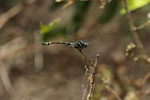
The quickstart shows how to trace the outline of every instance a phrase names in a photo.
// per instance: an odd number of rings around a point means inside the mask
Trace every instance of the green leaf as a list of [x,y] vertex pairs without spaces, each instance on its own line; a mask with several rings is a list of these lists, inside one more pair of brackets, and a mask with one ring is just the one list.
[[[127,0],[127,4],[130,11],[133,11],[144,6],[149,3],[150,3],[150,0]],[[121,14],[125,14],[125,9],[122,9],[121,12]]]
[[58,26],[60,27],[55,28],[49,32],[48,32],[45,34],[40,35],[42,36],[42,40],[45,41],[47,41],[49,39],[54,38],[58,36],[60,36],[65,37],[66,35],[66,28],[64,27]]
[[57,19],[55,20],[48,25],[40,24],[41,33],[44,34],[45,34],[51,31],[60,21],[60,19]]
[[144,6],[150,2],[150,0],[128,0],[127,2],[129,10],[132,10],[130,11],[135,10],[139,8]]

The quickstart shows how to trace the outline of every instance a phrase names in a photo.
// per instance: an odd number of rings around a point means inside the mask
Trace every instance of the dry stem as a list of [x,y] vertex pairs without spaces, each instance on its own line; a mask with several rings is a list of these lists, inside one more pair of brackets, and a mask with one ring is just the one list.
[[[128,79],[125,80],[125,81],[132,85],[136,90],[136,94],[139,99],[140,100],[141,100],[142,94],[142,88],[147,81],[150,80],[150,73],[147,73],[142,80],[138,83],[137,84],[134,80]],[[146,90],[146,92],[147,92],[147,91]]]
[[133,21],[130,11],[128,8],[127,1],[126,0],[122,0],[123,2],[124,7],[126,11],[126,14],[128,21],[130,29],[130,31],[131,31],[135,42],[138,48],[140,53],[145,55],[145,51],[143,47],[143,45],[138,35],[138,34],[135,29],[136,29],[134,24]]
[[[92,59],[89,59],[82,51],[81,53],[82,55],[87,62],[89,66],[88,81],[90,82],[88,83],[90,87],[89,92],[87,96],[87,100],[91,100],[91,99],[93,95],[94,90],[95,78],[97,67],[97,63],[98,61],[97,60],[99,56],[99,54],[96,55],[96,58],[94,62],[93,63]],[[118,100],[122,100],[117,94],[110,86],[110,85],[107,80],[105,80],[101,79],[104,84],[105,84],[105,88],[113,94],[117,99]],[[84,100],[83,98],[82,100]]]
[[9,73],[7,67],[8,69],[9,65],[4,63],[1,61],[0,62],[0,77],[4,86],[4,87],[9,94],[11,89],[12,91],[13,87],[9,77]]
[[[18,14],[23,10],[24,6],[24,4],[22,3],[17,4],[15,7],[14,7],[9,10],[5,13],[0,16],[0,29],[2,29],[5,24],[6,24],[8,20],[12,18]],[[28,3],[29,5],[34,3],[35,1],[36,3],[36,0],[32,0],[34,1],[30,3],[31,2]]]
[[[94,90],[95,78],[97,67],[97,61],[99,60],[97,60],[99,56],[99,54],[96,54],[96,58],[94,62],[93,63],[92,59],[89,59],[82,51],[81,53],[83,57],[87,62],[89,66],[88,80],[88,83],[90,88],[88,89],[90,89],[88,95],[87,96],[87,100],[91,100]],[[86,92],[86,91],[85,90],[85,92]],[[84,99],[84,98],[83,97],[83,99]]]
[[139,26],[137,26],[136,25],[135,30],[139,30],[150,24],[150,20],[149,20],[143,24]]
[[101,5],[100,6],[99,8],[102,9],[104,9],[106,5],[107,1],[108,0],[100,0]]
[[104,80],[100,77],[102,82],[105,84],[105,88],[113,94],[117,99],[118,100],[122,100],[120,96],[116,93],[117,92],[113,90],[110,85],[110,80],[109,79],[105,80]]

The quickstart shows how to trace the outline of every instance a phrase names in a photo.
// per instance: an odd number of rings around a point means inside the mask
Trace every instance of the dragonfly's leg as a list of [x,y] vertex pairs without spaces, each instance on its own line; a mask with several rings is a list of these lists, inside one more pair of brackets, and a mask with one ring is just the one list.
[[81,54],[83,54],[82,49],[78,49]]

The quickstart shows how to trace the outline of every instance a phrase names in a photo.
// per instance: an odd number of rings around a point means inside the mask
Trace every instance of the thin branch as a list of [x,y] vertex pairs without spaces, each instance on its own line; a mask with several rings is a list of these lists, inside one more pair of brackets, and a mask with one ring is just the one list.
[[34,43],[35,47],[34,45],[35,49],[34,58],[34,66],[37,71],[40,71],[44,66],[44,62],[43,64],[44,60],[43,62],[44,59],[42,50],[42,46],[37,46],[42,40],[41,41],[40,35],[38,31],[37,30],[35,34],[34,32],[34,41],[35,39]]
[[23,8],[23,4],[21,4],[23,3],[19,4],[9,10],[5,13],[0,16],[0,29],[3,27],[8,20],[16,15],[21,12]]
[[100,9],[104,9],[107,3],[107,0],[100,0],[100,4],[101,3],[99,7]]
[[[24,7],[24,2],[23,4],[22,2],[18,4],[9,10],[5,13],[0,16],[0,29],[2,29],[5,24],[6,24],[8,20],[12,18],[18,14],[22,11]],[[29,6],[30,5],[36,2],[36,0],[32,0],[29,2],[30,1],[26,2]]]
[[107,90],[111,92],[118,100],[122,100],[112,88],[108,85],[105,86]]
[[139,30],[150,24],[150,20],[149,20],[143,24],[139,26],[137,26],[136,25],[135,30]]
[[13,87],[9,77],[9,73],[7,69],[9,66],[10,65],[3,63],[1,60],[0,63],[0,77],[2,81],[2,83],[4,86],[4,87],[9,94],[11,89],[12,91]]
[[19,51],[25,48],[26,44],[26,41],[22,38],[15,38],[14,40],[10,41],[7,43],[3,45],[1,45],[0,50],[0,77],[2,81],[2,83],[4,86],[4,87],[9,94],[10,90],[14,89],[13,88],[11,81],[9,77],[9,69],[11,64],[14,63],[15,57],[19,55]]
[[[139,99],[140,100],[141,100],[143,91],[142,92],[142,88],[147,81],[150,80],[150,73],[147,73],[141,81],[137,83],[133,80],[129,79],[125,79],[125,82],[127,82],[133,86],[136,90],[136,95]],[[145,93],[148,93],[150,91],[145,91]]]
[[123,2],[124,7],[126,11],[126,14],[128,21],[130,29],[130,30],[132,33],[135,43],[136,43],[140,53],[143,54],[145,54],[145,49],[144,51],[143,45],[138,35],[138,34],[135,29],[135,25],[134,25],[132,17],[129,9],[128,8],[127,1],[126,0],[122,0]]
[[[87,96],[87,100],[91,100],[94,90],[95,78],[97,67],[97,65],[99,54],[96,55],[96,58],[94,62],[93,63],[92,59],[89,59],[82,51],[81,53],[84,58],[88,63],[89,67],[89,74],[88,78],[90,89],[89,87],[89,92]],[[109,85],[109,83],[105,80],[101,79],[104,84],[105,84],[105,88],[113,94],[118,100],[122,100],[117,94]],[[82,100],[84,100],[83,98]]]
[[65,9],[74,3],[74,0],[70,0],[68,1],[67,2],[67,3],[63,5],[59,11],[58,17],[55,19],[60,19]]
[[[90,87],[90,89],[89,93],[87,97],[87,100],[91,100],[91,98],[93,94],[94,90],[95,78],[97,68],[97,64],[98,60],[97,60],[99,56],[99,54],[96,54],[96,58],[94,64],[94,66],[90,66],[91,70],[90,69],[91,72],[88,78]],[[91,59],[90,61],[92,61]]]
[[110,81],[108,80],[104,80],[100,77],[102,82],[104,83],[106,89],[112,93],[117,99],[118,100],[122,100],[120,96],[112,89],[110,85]]
[[[92,59],[89,59],[81,50],[80,52],[85,60],[86,61],[87,61],[89,68],[88,67],[89,70],[87,74],[88,74],[88,79],[89,91],[87,95],[87,100],[91,100],[91,99],[93,95],[95,82],[95,77],[97,68],[97,64],[98,60],[97,60],[99,56],[99,54],[96,54],[96,58],[94,62],[93,63]],[[82,100],[84,100],[85,94],[87,92],[87,88],[85,92],[84,90],[84,96],[83,94]]]
[[147,73],[143,79],[142,79],[138,85],[138,87],[141,87],[141,89],[143,85],[149,80],[150,80],[150,73]]
[[87,100],[91,100],[92,95],[94,90],[94,76],[93,78],[92,73],[88,78],[90,84],[88,85],[90,85],[90,89],[88,95],[87,96]]

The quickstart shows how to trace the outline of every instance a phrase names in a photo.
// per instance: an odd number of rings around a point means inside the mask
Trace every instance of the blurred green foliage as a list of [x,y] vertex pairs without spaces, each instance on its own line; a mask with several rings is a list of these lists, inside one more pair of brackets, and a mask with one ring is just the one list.
[[47,41],[49,39],[53,38],[57,36],[62,36],[63,38],[66,34],[65,35],[66,31],[66,27],[56,27],[54,28],[50,31],[45,34],[42,34],[42,39],[43,41]]
[[[82,25],[84,21],[85,17],[86,19],[86,14],[89,9],[90,5],[92,1],[91,0],[87,1],[83,1],[85,2],[79,0],[75,0],[74,4],[70,6],[74,6],[73,15],[72,15],[70,20],[68,20],[66,25],[59,25],[59,21],[57,20],[55,20],[48,25],[45,25],[41,24],[41,30],[43,38],[44,41],[50,38],[56,37],[56,36],[60,35],[64,37],[67,36],[71,35],[75,35],[75,34]],[[121,10],[122,12],[121,4],[120,0],[112,0],[111,2],[107,3],[106,8],[105,8],[103,13],[98,20],[99,23],[103,24],[108,22],[113,18],[114,18],[117,13]],[[144,6],[144,5],[148,4],[150,0],[128,0],[128,4],[129,10],[131,10],[132,11]],[[54,10],[55,9],[61,9],[61,7],[67,3],[67,1],[57,2],[54,1],[56,0],[53,0],[53,4],[51,5],[50,9]],[[59,19],[62,20],[64,19]],[[55,25],[58,24],[57,26]]]
[[50,9],[54,10],[52,9],[57,9],[64,5],[67,1],[55,2],[57,1],[53,0],[53,2],[50,8]]
[[9,9],[15,5],[19,2],[23,1],[21,0],[0,0],[0,8],[4,10],[8,10]]
[[60,19],[59,18],[55,20],[48,25],[40,24],[40,29],[42,34],[45,34],[49,32],[59,23]]
[[74,15],[72,17],[71,21],[70,21],[68,26],[67,29],[67,34],[71,34],[76,33],[78,29],[82,26],[82,22],[83,24],[85,17],[86,19],[86,14],[88,10],[89,6],[90,8],[91,1],[87,1],[83,2],[82,0],[82,2],[78,0],[76,2],[75,0],[74,6],[75,4],[75,8]]
[[[127,4],[130,11],[133,11],[146,5],[149,3],[150,3],[150,0],[127,0]],[[125,9],[122,9],[121,12],[121,14],[125,14]]]
[[128,0],[127,2],[129,10],[131,10],[132,11],[144,6],[149,3],[150,3],[150,0]]
[[99,22],[103,24],[111,20],[116,14],[119,7],[120,1],[121,0],[112,0],[111,2],[107,4],[105,9],[102,15],[101,17],[100,15]]
[[[90,3],[91,1],[82,2],[78,0],[72,5],[75,7],[75,10],[71,19],[71,20],[68,21],[67,25],[64,26],[60,26],[58,22],[60,21],[56,20],[55,20],[48,25],[45,25],[41,24],[40,26],[42,34],[43,33],[42,35],[43,41],[47,41],[46,40],[57,36],[60,35],[64,37],[70,35],[74,35],[75,32],[76,34],[76,32],[81,26],[86,16],[86,12],[87,12],[90,5]],[[56,9],[60,6],[65,4],[65,2],[60,3],[54,2],[53,1],[53,5],[49,8]],[[58,24],[58,26],[55,25]],[[59,19],[62,20],[64,19]]]

